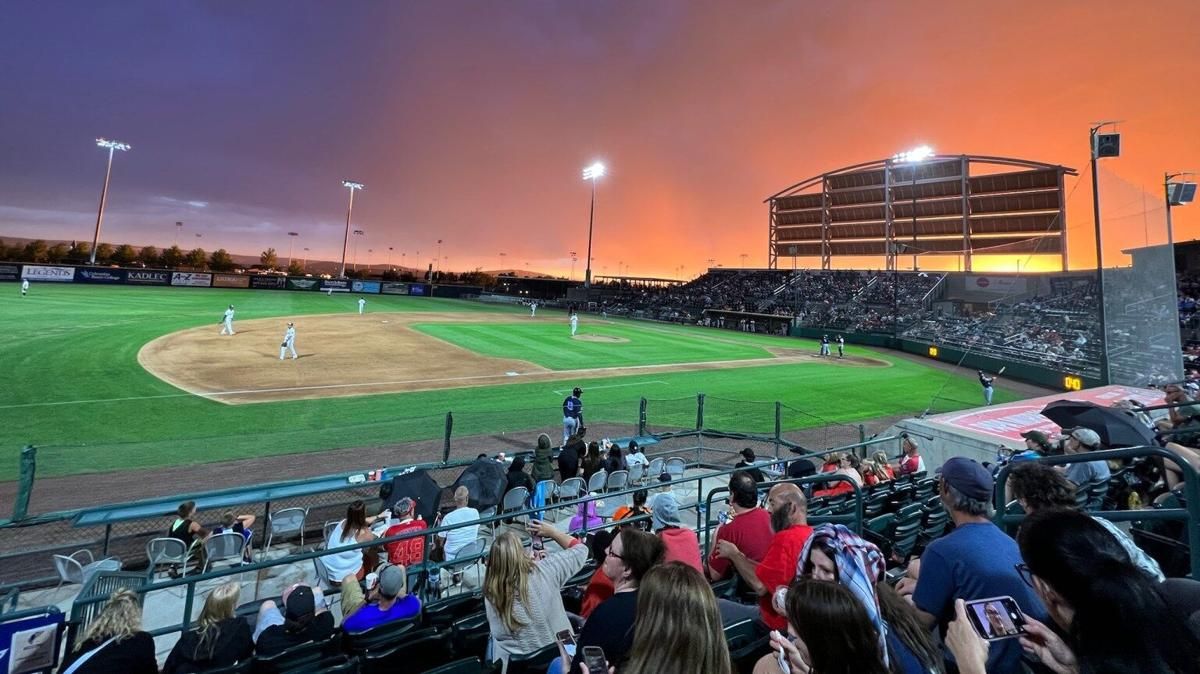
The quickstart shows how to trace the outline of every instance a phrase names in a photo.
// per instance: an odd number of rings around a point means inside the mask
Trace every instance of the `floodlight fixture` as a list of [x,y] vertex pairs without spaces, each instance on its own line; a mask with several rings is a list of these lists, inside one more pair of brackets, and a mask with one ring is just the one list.
[[365,185],[359,182],[348,180],[343,180],[342,185],[353,190],[359,190],[364,189]]
[[606,168],[604,164],[600,162],[596,162],[582,170],[582,176],[584,180],[593,180],[604,176],[606,172]]
[[598,161],[583,169],[582,174],[583,179],[591,182],[591,202],[589,216],[587,265],[585,273],[585,288],[591,289],[592,238],[593,236],[594,214],[596,185],[596,180],[605,175],[606,171],[605,165]]
[[108,150],[108,155],[106,173],[103,185],[90,255],[89,264],[95,265],[98,240],[105,209],[113,159],[115,150],[128,151],[131,146],[123,142],[101,138],[96,139],[97,146]]
[[349,188],[350,193],[346,221],[343,246],[343,251],[339,274],[340,277],[345,277],[345,262],[350,233],[350,226],[354,196],[355,191],[364,189],[365,185],[361,182],[343,179],[341,183],[343,187]]
[[920,162],[934,155],[934,151],[929,145],[921,145],[909,150],[897,153],[892,157],[893,161],[904,163],[913,163]]

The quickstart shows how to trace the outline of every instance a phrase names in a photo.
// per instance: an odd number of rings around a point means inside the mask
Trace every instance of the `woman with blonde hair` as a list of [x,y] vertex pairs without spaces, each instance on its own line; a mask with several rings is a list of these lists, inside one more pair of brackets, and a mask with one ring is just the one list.
[[491,654],[488,661],[501,660],[506,668],[509,656],[530,654],[555,643],[555,636],[559,631],[571,629],[561,597],[563,585],[582,568],[588,559],[588,548],[577,540],[561,532],[548,523],[533,520],[528,524],[532,536],[551,539],[562,548],[535,562],[526,551],[518,534],[510,530],[496,537],[488,556],[483,592],[491,640]]
[[633,644],[627,665],[618,666],[622,674],[732,674],[732,664],[715,596],[707,580],[695,569],[681,562],[670,562],[650,569],[639,585]]
[[873,456],[873,461],[877,470],[877,475],[881,481],[893,481],[895,478],[895,472],[891,465],[885,452],[881,451],[877,451]]
[[211,591],[205,601],[203,609],[193,628],[183,633],[169,655],[163,668],[163,674],[186,674],[229,666],[252,657],[254,648],[250,626],[245,620],[234,617],[240,594],[240,583],[230,582],[217,587]]
[[60,674],[105,674],[119,671],[123,674],[157,674],[158,670],[153,637],[141,629],[142,612],[137,595],[132,590],[122,589],[112,594],[100,615],[91,623],[83,637],[65,657],[59,670]]

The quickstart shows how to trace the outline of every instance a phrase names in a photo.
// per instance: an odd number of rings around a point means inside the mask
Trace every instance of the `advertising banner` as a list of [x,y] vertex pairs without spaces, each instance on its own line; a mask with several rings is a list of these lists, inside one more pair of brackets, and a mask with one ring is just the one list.
[[1026,279],[1008,276],[974,276],[968,275],[965,279],[965,291],[1003,295],[1016,294],[1022,294],[1026,292]]
[[347,280],[337,279],[325,279],[321,281],[321,289],[326,290],[341,291],[348,292],[350,289],[351,282]]
[[314,290],[319,288],[320,284],[319,279],[306,278],[286,278],[286,288],[290,290]]
[[172,272],[171,285],[176,286],[207,287],[211,287],[212,278],[212,274],[206,273],[184,272]]
[[20,265],[14,264],[0,264],[0,281],[6,280],[11,281],[18,280],[20,277]]
[[408,283],[398,282],[384,282],[381,286],[381,293],[384,294],[409,295]]
[[381,285],[380,282],[372,281],[353,281],[352,286],[353,292],[370,293],[380,294]]
[[280,276],[254,276],[249,278],[249,284],[251,288],[262,289],[285,289],[287,278]]
[[249,277],[237,274],[224,274],[218,273],[212,275],[212,286],[226,288],[248,288],[250,284]]
[[410,284],[409,289],[409,294],[416,296],[423,296],[427,295],[427,286],[423,284]]
[[22,269],[22,278],[34,281],[65,282],[72,282],[74,278],[74,267],[51,266],[35,265],[24,265]]
[[125,280],[127,284],[154,285],[169,285],[171,278],[171,272],[163,271],[135,270],[127,270]]
[[56,610],[50,612],[0,624],[0,672],[11,674],[25,674],[35,672],[50,671],[57,664],[60,647],[60,637],[65,619],[64,614]]
[[104,283],[108,284],[117,283],[123,283],[125,279],[126,270],[118,269],[102,269],[80,268],[76,270],[76,281],[84,283]]

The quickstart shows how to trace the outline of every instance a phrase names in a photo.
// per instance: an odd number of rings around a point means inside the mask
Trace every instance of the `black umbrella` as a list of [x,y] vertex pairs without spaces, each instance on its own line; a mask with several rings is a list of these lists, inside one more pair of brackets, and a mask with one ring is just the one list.
[[466,486],[470,493],[469,506],[481,510],[500,505],[507,483],[507,468],[505,464],[489,458],[482,458],[469,465],[454,483],[452,488],[456,489],[460,486]]
[[1049,403],[1040,413],[1064,429],[1082,427],[1095,431],[1099,436],[1103,445],[1108,448],[1128,447],[1150,445],[1157,446],[1155,432],[1125,410],[1117,408],[1100,406],[1088,401],[1060,400]]
[[440,505],[441,489],[434,479],[424,470],[416,469],[394,476],[391,481],[390,492],[383,500],[384,507],[391,508],[402,498],[407,497],[415,500],[415,512],[421,516],[426,522],[432,523],[435,519]]

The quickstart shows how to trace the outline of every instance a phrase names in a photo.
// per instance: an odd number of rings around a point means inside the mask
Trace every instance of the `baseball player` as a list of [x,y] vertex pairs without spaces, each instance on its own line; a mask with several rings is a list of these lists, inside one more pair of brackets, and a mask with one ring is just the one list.
[[819,354],[822,358],[830,355],[830,340],[827,334],[823,334],[821,338],[820,343],[820,350]]
[[359,297],[357,301],[358,307],[358,311],[359,315],[364,314],[366,301],[363,297]]
[[843,335],[838,335],[837,340],[837,346],[839,355],[838,358],[844,358],[844,351],[845,341]]
[[534,301],[530,303],[531,313],[531,317],[535,317],[536,316],[536,312],[538,305],[536,301]]
[[578,315],[573,308],[570,312],[569,320],[570,324],[571,336],[575,336],[577,331],[578,323]]
[[993,384],[996,377],[990,377],[985,374],[983,370],[978,370],[978,377],[982,387],[986,405],[991,405],[994,391]]
[[222,322],[223,326],[220,334],[223,335],[227,334],[231,336],[235,334],[233,327],[233,319],[235,312],[232,304],[224,312]]
[[583,424],[582,405],[581,399],[582,389],[576,386],[572,391],[571,395],[564,399],[562,406],[563,414],[563,444],[565,445],[568,440],[572,435],[576,434]]
[[288,322],[280,349],[280,354],[279,359],[284,361],[285,355],[285,351],[290,349],[292,359],[297,359],[298,355],[294,347],[294,343],[296,331],[295,332],[294,323]]
[[26,297],[29,289],[29,283],[28,279],[23,279],[21,285],[21,296]]

